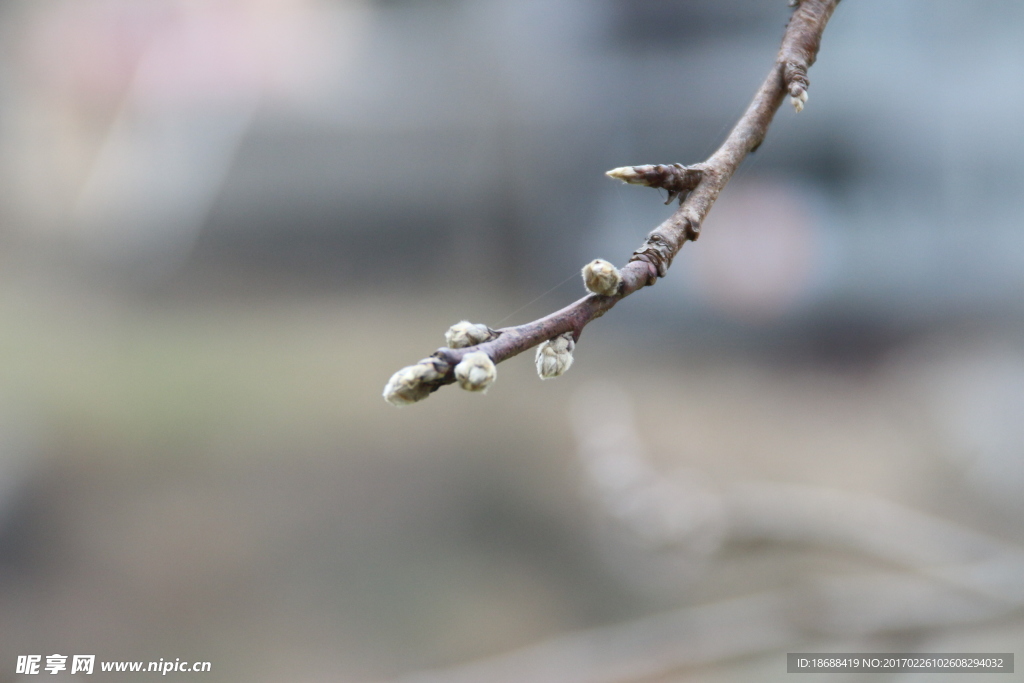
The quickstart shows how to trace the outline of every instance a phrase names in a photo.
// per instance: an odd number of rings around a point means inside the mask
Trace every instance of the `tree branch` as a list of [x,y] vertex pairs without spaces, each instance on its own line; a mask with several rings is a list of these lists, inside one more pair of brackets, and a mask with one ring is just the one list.
[[[798,113],[807,102],[808,69],[816,59],[822,33],[839,0],[799,0],[785,31],[776,62],[745,112],[718,150],[702,163],[687,167],[679,164],[615,168],[607,174],[628,183],[663,188],[669,191],[670,200],[680,196],[680,206],[668,219],[652,231],[620,271],[611,291],[600,289],[566,307],[537,320],[522,325],[494,330],[481,325],[458,324],[479,329],[479,335],[462,335],[464,346],[454,349],[450,330],[448,344],[427,358],[394,374],[385,388],[384,398],[397,406],[417,402],[444,385],[458,381],[463,388],[474,391],[485,391],[495,376],[494,365],[538,345],[570,335],[573,342],[577,342],[585,326],[611,309],[618,301],[665,276],[674,258],[685,242],[698,239],[702,223],[720,193],[745,157],[761,144],[776,111],[787,94]],[[583,269],[585,280],[591,288],[587,268]],[[538,370],[545,376],[538,359]]]

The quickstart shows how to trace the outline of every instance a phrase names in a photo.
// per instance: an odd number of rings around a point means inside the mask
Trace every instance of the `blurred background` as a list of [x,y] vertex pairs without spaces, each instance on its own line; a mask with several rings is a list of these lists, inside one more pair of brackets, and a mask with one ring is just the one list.
[[602,174],[616,165],[702,161],[722,141],[771,66],[790,10],[779,0],[3,0],[0,16],[0,681],[14,681],[17,655],[95,654],[98,660],[210,660],[204,681],[765,681],[785,678],[785,652],[1012,652],[1024,639],[1024,143],[1017,132],[1024,115],[1024,4],[927,0],[842,2],[826,32],[804,113],[782,107],[764,145],[746,161],[668,277],[586,329],[567,376],[541,384],[528,357],[507,361],[486,397],[447,388],[420,405],[397,411],[379,398],[389,374],[440,347],[446,327],[462,318],[496,327],[524,323],[581,297],[580,265],[598,256],[620,264],[671,211],[655,191],[618,184]]

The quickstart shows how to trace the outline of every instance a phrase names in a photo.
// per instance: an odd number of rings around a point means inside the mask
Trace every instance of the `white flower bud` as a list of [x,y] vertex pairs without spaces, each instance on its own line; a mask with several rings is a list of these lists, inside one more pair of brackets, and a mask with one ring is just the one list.
[[585,285],[589,291],[599,295],[610,296],[617,294],[622,281],[621,275],[618,269],[610,263],[601,259],[595,259],[583,268],[582,273]]
[[568,332],[551,340],[544,342],[537,347],[535,361],[538,373],[542,380],[560,376],[570,368],[573,362],[573,352],[575,345],[572,332]]
[[612,178],[620,180],[625,183],[629,184],[646,185],[647,183],[644,175],[636,171],[634,167],[620,167],[607,171],[606,175]]
[[430,394],[430,388],[427,383],[440,378],[442,375],[436,369],[430,359],[425,359],[417,364],[403,368],[395,373],[384,387],[383,396],[386,401],[396,406],[405,406],[422,400]]
[[480,324],[474,324],[467,321],[461,321],[449,328],[445,335],[446,343],[449,348],[462,348],[474,346],[493,339],[495,335],[486,325]]
[[808,100],[808,92],[804,89],[800,89],[798,94],[792,96],[790,100],[792,105],[797,113],[801,112]]
[[461,387],[467,391],[484,392],[496,380],[496,366],[486,353],[477,351],[465,355],[462,360],[455,368],[454,373]]

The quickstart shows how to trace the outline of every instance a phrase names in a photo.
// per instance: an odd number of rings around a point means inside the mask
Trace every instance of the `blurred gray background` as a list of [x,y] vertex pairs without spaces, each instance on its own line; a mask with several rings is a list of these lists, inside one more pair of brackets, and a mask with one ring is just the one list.
[[616,165],[701,161],[719,145],[770,68],[790,11],[782,0],[3,0],[0,16],[0,681],[14,681],[17,655],[95,654],[98,660],[210,660],[209,681],[759,681],[784,679],[786,651],[1010,652],[1024,640],[1024,141],[1024,5],[1016,1],[846,0],[827,29],[804,113],[782,107],[764,145],[747,160],[711,212],[699,242],[683,249],[668,277],[586,329],[566,377],[540,384],[528,357],[507,361],[486,397],[446,388],[421,405],[397,411],[379,398],[389,374],[440,347],[446,327],[463,318],[497,327],[527,322],[583,295],[578,268],[597,256],[621,264],[670,210],[656,191],[620,185],[602,174]]

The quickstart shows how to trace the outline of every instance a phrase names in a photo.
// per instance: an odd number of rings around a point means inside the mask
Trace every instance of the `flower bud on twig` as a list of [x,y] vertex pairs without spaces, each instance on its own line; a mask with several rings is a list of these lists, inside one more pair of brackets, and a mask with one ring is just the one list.
[[599,295],[610,296],[617,294],[622,281],[621,273],[613,264],[601,259],[595,259],[583,268],[582,273],[585,285],[589,291]]
[[697,187],[703,179],[704,171],[700,164],[688,167],[676,162],[675,164],[658,164],[616,168],[606,172],[607,176],[620,180],[624,183],[668,190],[667,205],[678,197],[686,195]]
[[538,373],[542,380],[560,376],[570,368],[573,362],[573,352],[575,345],[571,331],[538,345],[535,360]]
[[496,380],[496,366],[487,354],[481,351],[465,354],[462,360],[455,368],[454,373],[461,387],[467,391],[484,392]]
[[489,341],[497,336],[496,332],[485,325],[481,324],[475,324],[468,321],[461,321],[449,328],[445,335],[446,343],[449,348],[464,348],[474,346]]
[[802,111],[808,100],[808,94],[806,90],[802,88],[792,88],[790,92],[797,91],[791,95],[790,101],[796,112],[798,113]]
[[638,171],[636,167],[617,167],[606,172],[606,175],[612,178],[620,180],[625,183],[639,185],[649,185],[649,184],[644,174]]
[[429,395],[431,389],[428,383],[441,378],[442,374],[436,368],[431,359],[425,359],[414,365],[405,367],[393,374],[384,389],[383,396],[386,401],[396,406],[402,406],[409,405],[424,399]]

